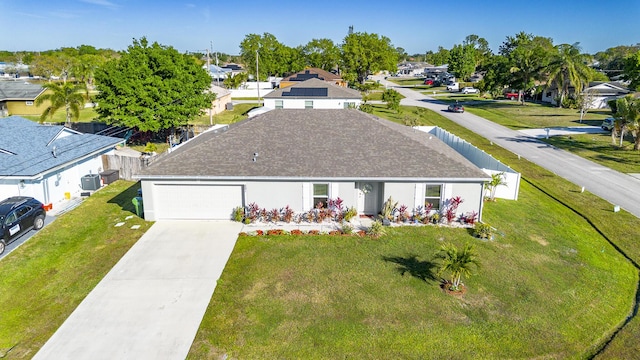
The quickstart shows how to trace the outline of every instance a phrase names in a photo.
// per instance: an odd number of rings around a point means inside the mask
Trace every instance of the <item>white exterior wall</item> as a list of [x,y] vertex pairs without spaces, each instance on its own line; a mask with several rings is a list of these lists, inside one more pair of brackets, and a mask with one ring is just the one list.
[[305,102],[309,100],[313,101],[313,109],[344,109],[344,102],[353,103],[357,108],[361,103],[361,99],[293,99],[281,98],[277,99],[269,98],[264,100],[264,106],[274,109],[276,108],[276,100],[283,100],[283,109],[305,109]]
[[[404,205],[405,205],[411,210],[415,208],[416,188],[416,183],[388,183],[384,183],[384,191],[381,206],[391,197],[393,198],[393,201],[398,203],[398,207]],[[424,194],[424,186],[422,186],[423,192]]]
[[255,203],[262,208],[271,209],[276,208],[280,209],[288,205],[297,213],[308,210],[303,208],[303,198],[302,194],[303,190],[302,183],[296,182],[245,182],[245,197],[247,202],[245,206],[251,203]]
[[66,198],[64,194],[68,192],[72,196],[77,195],[82,191],[81,184],[81,177],[88,174],[98,174],[103,171],[102,166],[101,154],[95,157],[84,161],[46,174],[42,179],[36,180],[25,180],[22,187],[19,179],[4,179],[0,180],[0,200],[8,197],[21,195],[33,197],[45,204],[63,202]]
[[455,183],[450,185],[452,189],[451,193],[453,197],[460,196],[463,201],[458,208],[457,214],[463,214],[475,211],[480,215],[483,203],[483,185],[475,183]]

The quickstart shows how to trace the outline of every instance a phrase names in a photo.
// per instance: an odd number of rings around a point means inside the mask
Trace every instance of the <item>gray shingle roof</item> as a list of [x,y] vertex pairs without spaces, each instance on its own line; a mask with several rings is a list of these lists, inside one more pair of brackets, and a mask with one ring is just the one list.
[[13,100],[34,100],[45,90],[41,85],[27,83],[23,81],[0,81],[0,101]]
[[41,125],[18,116],[9,117],[0,119],[0,176],[33,177],[60,166],[77,161],[81,158],[107,150],[122,142],[122,139],[104,136],[80,133],[61,126],[53,126]]
[[[263,97],[266,98],[274,98],[278,99],[283,98],[291,99],[300,98],[310,98],[307,96],[293,96],[287,95],[294,89],[306,88],[317,89],[327,89],[327,96],[323,96],[320,98],[331,99],[361,99],[362,97],[359,91],[339,86],[314,78],[307,80],[288,87],[275,90]],[[319,98],[317,95],[312,98]]]
[[[226,131],[204,133],[142,171],[140,178],[172,177],[197,178],[243,178],[288,179],[294,178],[329,179],[486,179],[487,175],[451,148],[432,135],[373,116],[354,109],[327,110],[321,109],[277,109],[232,125]],[[257,161],[253,161],[253,153],[258,153]]]
[[299,81],[300,78],[304,79],[310,75],[317,75],[320,80],[328,81],[332,81],[341,80],[341,76],[332,73],[322,69],[318,68],[309,68],[291,75],[282,79],[282,81]]

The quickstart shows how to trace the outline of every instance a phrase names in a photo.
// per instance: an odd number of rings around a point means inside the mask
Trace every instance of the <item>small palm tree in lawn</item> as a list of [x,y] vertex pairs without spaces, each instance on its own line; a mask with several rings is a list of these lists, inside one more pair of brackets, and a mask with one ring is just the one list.
[[491,175],[492,180],[486,183],[485,184],[485,188],[490,191],[489,192],[489,198],[491,201],[495,201],[495,198],[497,187],[503,185],[507,185],[507,181],[506,183],[504,176],[504,172],[499,172],[501,173],[495,173]]
[[461,251],[451,243],[443,244],[437,258],[442,260],[438,274],[438,276],[445,272],[449,272],[451,276],[450,281],[449,290],[458,291],[460,289],[462,275],[467,276],[473,275],[471,271],[472,266],[479,268],[480,264],[477,258],[478,255],[472,244],[466,244]]
[[64,107],[66,112],[66,124],[70,124],[72,118],[76,120],[79,118],[80,109],[84,106],[85,100],[82,94],[84,87],[83,85],[78,85],[68,82],[63,84],[53,83],[49,83],[42,86],[49,91],[37,98],[35,104],[39,105],[46,101],[50,101],[50,105],[45,109],[40,118],[40,122],[43,122],[47,117],[52,118],[56,111]]

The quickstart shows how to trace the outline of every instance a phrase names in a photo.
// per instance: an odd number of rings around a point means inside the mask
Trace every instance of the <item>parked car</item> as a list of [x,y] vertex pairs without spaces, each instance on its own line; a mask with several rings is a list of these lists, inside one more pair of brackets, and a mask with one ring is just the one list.
[[448,111],[451,112],[463,113],[464,111],[464,107],[460,104],[456,103],[448,106]]
[[517,100],[519,95],[517,92],[507,92],[504,94],[505,98],[506,98],[510,100]]
[[460,92],[464,94],[474,94],[479,93],[479,90],[473,87],[464,87]]
[[447,84],[446,90],[449,91],[459,91],[459,83],[457,82],[453,82],[448,85]]
[[434,84],[434,80],[432,79],[427,79],[424,81],[424,85],[432,85]]
[[32,229],[38,230],[44,226],[44,221],[46,216],[46,212],[43,204],[39,201],[31,197],[21,196],[14,196],[6,199],[0,202],[0,255],[4,252],[6,245],[27,232]]
[[609,117],[604,119],[601,125],[601,128],[604,130],[610,131],[614,129],[615,125],[615,119],[611,117]]

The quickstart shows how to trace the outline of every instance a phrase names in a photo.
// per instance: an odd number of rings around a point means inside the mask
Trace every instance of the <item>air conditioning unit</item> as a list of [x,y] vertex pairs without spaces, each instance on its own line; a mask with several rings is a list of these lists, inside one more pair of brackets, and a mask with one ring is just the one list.
[[92,191],[98,190],[100,187],[100,175],[96,174],[87,174],[81,178],[81,186],[83,190]]

